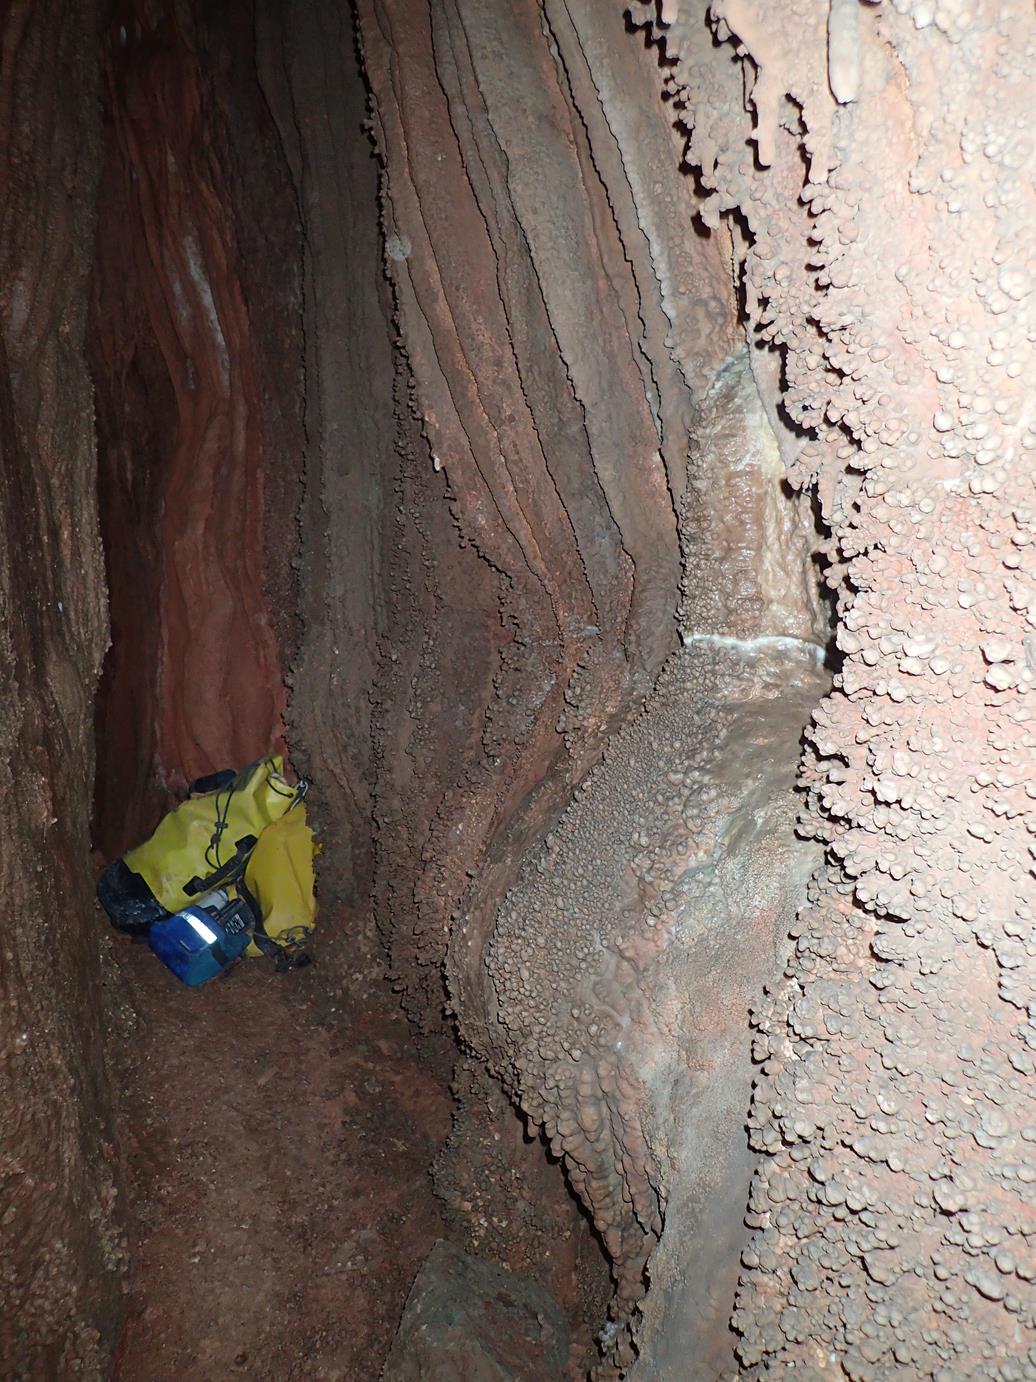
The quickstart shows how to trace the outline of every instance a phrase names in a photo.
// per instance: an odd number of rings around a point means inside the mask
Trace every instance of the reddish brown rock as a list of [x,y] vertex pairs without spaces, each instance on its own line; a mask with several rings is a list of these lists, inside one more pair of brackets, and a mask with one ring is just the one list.
[[[601,187],[599,163],[631,164],[632,129],[619,143],[600,110],[580,103],[594,81],[560,62],[534,7],[396,5],[359,7],[364,54],[375,101],[376,133],[387,167],[383,196],[387,259],[415,389],[416,428],[408,447],[423,486],[445,483],[462,552],[432,510],[420,513],[419,527],[442,532],[417,571],[410,557],[395,559],[415,596],[421,587],[432,633],[408,682],[407,734],[415,761],[446,732],[456,749],[412,777],[405,799],[378,789],[386,884],[396,899],[391,937],[401,975],[423,968],[433,1009],[442,1001],[437,968],[472,876],[478,878],[452,945],[453,998],[477,1022],[471,991],[491,910],[523,851],[557,813],[609,730],[648,688],[674,641],[678,577],[674,497],[681,487],[690,378],[729,330],[729,309],[720,307],[710,258],[679,300],[685,317],[711,321],[717,340],[682,355],[668,339],[655,276],[672,270],[654,255],[629,189]],[[616,12],[612,83],[633,80],[650,91],[650,68],[625,38]],[[652,137],[672,152],[665,120],[660,116]],[[398,647],[418,646],[398,623]],[[401,771],[389,758],[386,787]],[[676,205],[658,213],[679,222]]]
[[[843,673],[817,720],[804,780],[830,860],[803,921],[792,986],[760,1014],[766,1077],[757,1102],[758,1149],[777,1148],[750,1206],[767,1247],[750,1250],[744,1307],[738,1312],[745,1366],[809,1364],[812,1337],[861,1378],[889,1366],[967,1376],[975,1347],[991,1370],[1030,1336],[1025,1278],[997,1285],[996,1249],[1010,1277],[1025,1235],[1025,961],[1028,891],[1023,762],[1027,748],[1028,488],[1024,463],[1029,437],[1020,384],[1029,365],[1030,274],[1021,226],[1029,190],[1019,180],[1030,152],[1021,130],[1032,17],[1020,6],[800,6],[780,21],[758,5],[663,5],[656,28],[663,87],[688,134],[687,159],[697,171],[702,222],[735,246],[731,291],[743,290],[755,374],[793,484],[814,489],[828,530],[828,582],[838,592]],[[492,456],[497,441],[453,407],[487,379],[499,384],[501,328],[489,316],[480,338],[465,334],[515,260],[492,241],[502,206],[516,209],[555,339],[578,390],[586,351],[566,346],[569,306],[600,335],[578,292],[593,270],[555,282],[550,268],[582,241],[575,216],[562,248],[553,240],[571,181],[550,158],[568,118],[549,90],[556,79],[581,113],[574,146],[586,139],[626,253],[610,284],[638,283],[642,359],[648,358],[661,274],[647,292],[624,198],[636,175],[616,179],[628,122],[598,40],[603,19],[545,5],[538,26],[513,9],[504,16],[415,6],[364,11],[364,33],[387,167],[388,229],[404,337],[434,452],[456,475],[465,455]],[[488,903],[506,884],[534,813],[491,847],[463,903],[450,946],[451,987],[464,1030],[478,1050],[500,1053],[484,992]],[[522,1085],[533,1105],[572,1114],[572,1100],[536,1063],[564,1058],[526,1026],[526,1007],[552,1003],[557,967],[525,980],[519,943],[495,1020],[542,1047]],[[931,1141],[917,1114],[943,1080],[992,1112],[995,1133],[960,1115],[935,1164],[917,1150]],[[921,1320],[934,1301],[969,1317],[960,1338],[929,1340]],[[466,222],[458,198],[433,213],[438,186],[479,188],[482,177],[494,192]],[[631,1198],[615,1211],[629,1233],[640,1215],[635,1183],[653,1177],[643,1149],[623,1172]],[[968,70],[996,73],[935,118],[963,52]],[[975,1209],[957,1194],[947,1211],[930,1187],[982,1168]],[[867,1090],[891,1087],[892,1112],[838,1099],[851,1071]],[[908,1227],[928,1245],[920,1278],[890,1251]],[[671,176],[659,175],[634,218],[640,229],[673,194]],[[520,527],[513,512],[509,539],[484,538],[485,554],[509,572]],[[966,1040],[976,1024],[1011,1061],[985,1068]],[[470,381],[443,345],[453,334],[475,366]],[[446,100],[450,122],[408,117],[408,99],[430,112]],[[999,1172],[996,1139],[1014,1136],[1018,1160]],[[588,394],[588,434],[613,403]],[[449,263],[435,248],[442,218],[451,227]],[[846,1185],[819,1155],[840,1147]],[[506,194],[493,180],[498,148],[506,158]],[[982,1213],[977,1233],[945,1216]],[[701,580],[688,578],[689,599],[702,607]],[[571,908],[545,934],[565,934]],[[786,1111],[801,1084],[803,1113]],[[549,35],[553,69],[536,45]],[[786,1065],[809,1060],[808,1081]],[[536,908],[515,920],[536,930]],[[432,851],[439,869],[449,834]],[[596,358],[610,361],[607,331]]]
[[794,777],[803,726],[825,687],[813,594],[798,582],[815,535],[791,513],[777,522],[781,495],[778,453],[743,354],[726,365],[700,405],[696,433],[702,444],[691,465],[682,517],[685,554],[704,578],[706,552],[723,564],[723,586],[688,587],[682,649],[668,662],[641,714],[614,736],[541,851],[531,855],[500,910],[483,960],[488,1059],[532,1119],[543,1126],[575,1189],[592,1213],[611,1260],[616,1292],[601,1338],[604,1377],[619,1375],[641,1347],[649,1375],[668,1376],[692,1348],[700,1376],[719,1374],[733,1362],[728,1327],[744,1230],[741,1213],[754,1161],[742,1131],[753,1085],[749,1010],[785,967],[786,938],[815,855],[793,839]]
[[[4,817],[4,1126],[9,1128],[5,1349],[22,1373],[105,1375],[119,1257],[86,861],[92,701],[106,634],[83,326],[94,207],[99,209],[90,335],[114,647],[100,704],[96,840],[115,853],[185,777],[291,739],[325,838],[323,889],[373,901],[399,989],[419,1025],[450,1029],[551,1142],[605,1241],[617,1286],[600,1374],[712,1376],[733,1368],[727,1319],[741,1252],[740,1375],[1021,1379],[1034,1371],[1031,696],[1035,678],[1031,453],[1033,16],[1022,0],[793,1],[671,0],[624,9],[585,0],[358,0],[358,28],[333,0],[201,8],[172,0],[124,0],[107,15],[13,4],[3,21],[2,430],[8,794]],[[814,586],[814,513],[824,530],[819,559],[837,603],[837,677],[813,717],[801,777],[809,842],[791,839],[799,729],[824,688],[808,645],[828,641]],[[465,1178],[493,1135],[460,1122],[438,1177],[458,1235],[476,1238]],[[576,1220],[558,1192],[481,1243],[521,1261]],[[372,937],[369,916],[330,938],[328,969],[345,975]],[[518,1138],[483,1158],[498,1185],[536,1184],[507,1174]],[[758,1086],[749,1115],[749,1003],[772,980],[754,1015]],[[804,862],[825,849],[786,950]],[[98,55],[106,94],[105,161],[99,188]],[[596,1292],[558,1292],[575,1314],[596,1308]]]
[[[407,607],[394,561],[398,544],[416,558],[416,546],[399,533],[409,506],[401,502],[399,411],[405,410],[405,387],[395,395],[398,364],[377,214],[378,169],[366,126],[367,93],[358,58],[353,14],[336,0],[269,0],[255,5],[254,31],[239,36],[245,54],[255,42],[255,75],[277,139],[270,158],[287,166],[292,231],[301,279],[295,340],[281,336],[291,374],[290,401],[302,410],[304,486],[298,513],[297,651],[292,660],[288,727],[296,764],[315,781],[311,802],[324,842],[323,887],[345,896],[355,914],[364,916],[365,941],[375,941],[368,915],[375,844],[371,823],[375,789],[398,811],[393,782],[411,771],[404,743],[398,745],[393,732],[410,718],[395,690],[373,695],[379,677],[389,680],[390,650],[406,663],[414,646],[412,631],[390,633],[389,620]],[[420,504],[421,523],[439,524],[436,551],[440,568],[449,564],[456,545],[438,494]],[[380,877],[383,890],[394,887],[401,857],[389,851],[387,824],[381,843],[388,856]],[[391,705],[385,750],[375,723],[378,704]],[[283,388],[273,388],[273,400],[284,407]],[[469,564],[460,588],[474,584]],[[266,318],[256,335],[268,343]],[[261,224],[269,214],[266,205],[257,207]]]
[[[278,330],[288,330],[288,349],[302,350],[298,325],[286,329],[282,318],[292,302],[294,268],[279,280],[267,258],[288,248],[274,211],[278,178],[259,159],[242,187],[237,181],[248,146],[238,136],[233,113],[262,125],[263,109],[251,73],[242,81],[227,56],[243,27],[207,28],[174,0],[155,6],[118,5],[104,34],[108,145],[101,187],[91,313],[90,364],[97,384],[100,481],[114,637],[97,718],[101,759],[97,840],[110,856],[130,846],[145,820],[194,777],[283,748],[282,637],[292,591],[286,576],[295,551],[301,431],[295,398],[298,362],[276,357]],[[248,201],[268,198],[258,234]],[[221,81],[238,92],[232,103],[215,88],[221,63]]]

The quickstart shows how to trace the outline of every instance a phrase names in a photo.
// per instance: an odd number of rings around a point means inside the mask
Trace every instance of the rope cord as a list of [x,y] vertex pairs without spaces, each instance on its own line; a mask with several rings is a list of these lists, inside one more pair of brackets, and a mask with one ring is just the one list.
[[[215,871],[222,866],[221,851],[221,844],[223,835],[227,829],[230,805],[240,779],[236,778],[226,791],[225,803],[221,805],[219,791],[216,795],[216,811],[215,826],[205,853],[205,862]],[[214,850],[216,859],[211,858]]]

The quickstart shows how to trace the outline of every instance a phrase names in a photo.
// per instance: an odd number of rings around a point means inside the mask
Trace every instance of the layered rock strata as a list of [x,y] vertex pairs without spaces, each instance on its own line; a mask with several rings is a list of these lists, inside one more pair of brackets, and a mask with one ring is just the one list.
[[[374,857],[371,822],[376,783],[387,815],[396,807],[395,780],[408,774],[408,682],[395,674],[411,655],[414,631],[400,567],[422,560],[405,517],[413,509],[402,491],[400,422],[406,413],[405,383],[399,402],[396,381],[405,379],[396,350],[378,219],[378,169],[367,126],[367,98],[350,7],[335,0],[254,0],[254,69],[275,136],[276,159],[287,178],[301,277],[292,363],[303,432],[298,448],[305,474],[301,504],[290,516],[298,525],[296,598],[299,629],[290,675],[291,691],[287,717],[295,761],[313,780],[311,806],[325,845],[321,874],[325,897],[341,897],[363,922],[365,946],[378,953],[369,916]],[[456,541],[447,515],[436,530],[441,564],[448,566]],[[420,523],[437,525],[438,494],[419,503]],[[395,880],[391,868],[381,873],[382,893],[389,894]],[[399,844],[381,849],[397,862]]]
[[129,847],[174,793],[194,777],[283,747],[284,661],[294,636],[296,517],[303,443],[298,392],[302,350],[298,306],[299,226],[290,184],[249,59],[251,27],[246,13],[204,19],[176,0],[151,5],[123,0],[98,36],[105,80],[106,153],[101,183],[88,345],[96,391],[100,494],[114,637],[98,707],[99,785],[96,813],[96,842],[110,857]]
[[[368,207],[375,181],[355,136],[364,111],[350,25],[332,3],[201,11],[171,2],[113,9],[13,5],[3,21],[2,430],[8,799],[3,809],[4,999],[5,1352],[22,1372],[105,1374],[119,1264],[86,858],[92,698],[106,636],[82,322],[99,155],[94,55],[101,36],[111,118],[92,337],[108,520],[136,543],[112,555],[113,619],[128,657],[101,728],[111,845],[157,784],[279,736],[285,647],[299,647],[292,727],[353,847],[335,852],[346,891],[363,898],[372,872],[365,822],[377,817],[377,910],[411,1014],[430,1027],[450,1002],[465,1041],[553,1141],[608,1244],[618,1288],[601,1366],[648,1379],[731,1370],[727,1317],[739,1251],[744,1277],[735,1314],[741,1375],[1012,1379],[1035,1375],[1031,689],[1036,678],[1031,405],[1034,16],[1023,0],[791,0],[675,0],[623,9],[590,1],[358,0],[379,156],[386,294]],[[814,852],[791,839],[797,732],[823,687],[813,651],[828,639],[812,586],[812,503],[827,533],[822,558],[837,602],[839,674],[814,718],[802,775]],[[759,1083],[745,1145],[747,1005],[775,977],[755,1016]],[[305,460],[301,619],[292,619],[295,487]],[[817,845],[825,848],[786,958],[781,941]],[[226,558],[227,515],[242,545]],[[389,313],[404,350],[390,360]]]
[[[390,625],[393,654],[378,695],[408,710],[383,724],[387,771],[378,789],[380,907],[411,1012],[436,1022],[443,1002],[441,961],[450,940],[453,1001],[476,1023],[479,960],[493,911],[523,854],[559,812],[608,733],[647,691],[675,643],[679,577],[676,525],[693,394],[731,347],[733,310],[724,292],[724,249],[718,240],[691,255],[682,247],[693,196],[674,168],[675,150],[667,116],[655,101],[653,59],[626,39],[621,12],[596,10],[592,22],[580,7],[364,1],[358,8],[365,65],[373,96],[374,133],[385,164],[383,207],[386,258],[415,392],[403,395],[406,468],[389,571],[396,594]],[[634,194],[657,174],[667,193],[656,200]],[[584,48],[576,24],[591,31]],[[470,921],[456,929],[458,907]]]
[[[578,4],[500,7],[397,4],[360,6],[362,43],[386,173],[383,196],[387,259],[414,386],[415,428],[404,493],[429,493],[424,447],[441,474],[477,586],[444,608],[444,545],[428,538],[429,510],[408,503],[401,514],[427,555],[405,567],[409,602],[431,627],[406,681],[412,705],[406,749],[415,766],[411,799],[383,816],[386,871],[393,879],[392,947],[414,1010],[440,1002],[439,963],[447,945],[450,998],[463,1035],[556,1143],[612,1254],[619,1290],[605,1348],[610,1368],[630,1361],[630,1325],[671,1188],[668,1115],[648,1109],[637,1067],[687,1061],[687,1041],[647,1017],[651,986],[672,970],[692,992],[693,948],[717,899],[690,865],[728,817],[746,819],[745,857],[728,868],[776,889],[758,908],[734,889],[722,915],[750,914],[740,941],[759,967],[721,993],[732,956],[713,955],[718,1027],[740,1054],[716,1125],[737,1151],[719,1179],[745,1197],[750,1160],[739,1129],[749,1100],[748,993],[780,973],[779,942],[800,900],[801,869],[780,880],[763,855],[791,850],[791,784],[801,728],[823,685],[815,659],[826,636],[816,600],[811,505],[783,493],[780,456],[742,358],[708,392],[736,338],[726,232],[688,242],[698,202],[692,181],[681,174],[667,110],[652,103],[657,54],[624,37],[622,21]],[[495,918],[496,902],[616,725],[645,697],[675,640],[681,588],[687,647],[667,669],[656,705],[610,749],[593,808],[571,807],[562,830],[599,834],[607,867],[622,871],[656,836],[687,842],[688,856],[658,863],[699,899],[673,892],[669,926],[654,926],[664,889],[644,856],[643,876],[603,874],[600,894],[578,846],[538,859],[553,892],[522,893]],[[717,742],[734,764],[748,724],[756,725],[762,782],[755,798],[732,785],[703,802],[723,774]],[[736,1226],[704,1333],[729,1362],[727,1321],[740,1233]],[[430,693],[461,621],[469,627],[454,708]],[[462,749],[463,776],[443,777],[431,730]],[[631,1057],[614,1057],[608,1025],[632,1023]],[[668,945],[678,912],[692,936],[678,963]],[[577,1108],[595,1109],[591,1151]],[[683,512],[684,554],[676,555],[677,512]],[[687,771],[687,785],[666,784],[666,773]],[[637,966],[651,973],[634,997]],[[611,891],[630,893],[616,915]]]

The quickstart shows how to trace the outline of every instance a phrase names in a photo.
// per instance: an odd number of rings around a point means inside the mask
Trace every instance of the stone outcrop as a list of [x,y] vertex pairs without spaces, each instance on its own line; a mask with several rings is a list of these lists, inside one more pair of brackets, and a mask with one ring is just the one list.
[[[657,389],[654,421],[678,416],[676,451],[659,446],[675,508],[683,492],[682,438],[719,362],[687,368],[691,323],[675,304],[706,301],[701,278],[717,249],[730,244],[732,272],[717,300],[742,299],[753,371],[784,462],[786,483],[814,499],[827,536],[820,558],[837,601],[839,677],[814,719],[801,779],[810,805],[808,830],[827,850],[798,923],[789,975],[756,1014],[762,1080],[752,1114],[752,1145],[765,1157],[752,1191],[743,1294],[736,1315],[742,1370],[838,1365],[855,1377],[903,1375],[1010,1376],[1033,1338],[1028,1270],[1028,928],[1032,902],[1025,764],[1032,748],[1026,699],[1031,683],[1029,422],[1023,382],[1031,365],[1031,267],[1023,229],[1029,203],[1032,14],[1023,4],[797,4],[781,15],[752,2],[673,4],[631,12],[649,41],[630,58],[605,45],[608,18],[571,3],[487,14],[463,4],[360,7],[385,169],[386,242],[424,430],[454,489],[459,528],[535,607],[545,608],[527,542],[519,580],[512,547],[477,535],[492,507],[474,507],[470,465],[516,437],[511,485],[530,454],[510,405],[489,433],[469,391],[503,386],[522,338],[512,316],[481,316],[507,289],[526,252],[569,380],[585,390],[586,339],[614,397],[583,395],[591,453],[607,490],[607,449],[591,426],[634,398],[597,312],[563,257],[585,242],[553,146],[581,151],[586,202],[607,187],[608,214],[590,212],[624,247],[607,283],[637,285],[631,335]],[[555,1008],[587,981],[579,905],[603,935],[592,877],[573,892],[549,887],[579,868],[577,852],[542,855],[544,890],[515,893],[495,924],[490,901],[512,882],[521,853],[551,822],[551,760],[539,757],[540,793],[491,834],[458,821],[459,854],[430,849],[437,880],[447,856],[476,873],[450,929],[458,884],[439,888],[441,927],[415,927],[434,954],[448,934],[450,987],[462,1031],[530,1109],[579,1152],[599,1134],[611,1147],[583,1187],[612,1239],[626,1306],[641,1288],[635,1241],[658,1226],[662,1176],[642,1123],[600,1131],[600,1075],[589,1076],[590,1134],[579,1123],[578,1070],[589,1043]],[[650,68],[685,139],[665,172],[633,94]],[[696,520],[736,558],[737,534],[719,534],[700,495]],[[664,257],[670,243],[695,247],[687,280]],[[525,506],[510,510],[489,486],[520,547]],[[593,758],[585,714],[561,723]],[[620,1023],[629,1019],[629,983],[614,982]],[[590,695],[606,683],[597,669],[571,682]],[[521,240],[505,240],[503,213],[521,222]],[[931,1326],[932,1311],[965,1322],[948,1331]],[[527,961],[537,937],[550,949],[550,962]],[[671,327],[661,341],[651,333],[659,308]],[[688,597],[709,603],[692,569]]]
[[[644,1347],[661,1377],[692,1347],[701,1377],[732,1362],[728,1330],[752,1159],[742,1130],[753,1084],[749,1010],[784,967],[789,932],[815,854],[792,837],[796,806],[792,789],[803,727],[826,686],[818,609],[803,579],[814,535],[805,514],[783,498],[778,451],[744,355],[731,360],[701,403],[682,523],[686,562],[703,580],[684,602],[682,649],[669,660],[641,714],[614,736],[542,849],[530,856],[500,911],[482,961],[483,1054],[533,1122],[544,1127],[574,1189],[592,1213],[613,1265],[617,1296],[601,1340],[606,1361],[620,1369],[632,1362],[635,1323],[649,1274],[653,1284]],[[657,1260],[651,1254],[661,1239],[668,1251]]]
[[[446,477],[460,536],[501,578],[505,636],[495,642],[499,668],[462,707],[483,725],[479,773],[468,760],[465,791],[422,773],[455,821],[447,834],[433,826],[413,892],[398,884],[392,934],[401,975],[430,972],[433,999],[444,945],[449,945],[450,998],[466,1041],[487,1060],[534,1123],[544,1127],[607,1243],[619,1288],[604,1350],[612,1365],[630,1361],[630,1325],[679,1159],[698,1164],[657,1091],[675,1089],[672,1110],[693,1104],[680,1072],[711,1059],[671,1015],[653,1018],[699,986],[732,1075],[698,1133],[725,1142],[716,1179],[744,1201],[751,1161],[740,1130],[750,1093],[748,1005],[779,972],[781,946],[805,881],[791,837],[792,786],[801,728],[822,689],[811,505],[783,494],[780,454],[743,358],[719,372],[737,337],[724,234],[685,247],[696,204],[662,107],[630,98],[654,87],[656,57],[582,6],[508,7],[361,7],[361,31],[384,159],[386,248],[424,441]],[[541,855],[535,849],[498,920],[495,900],[516,879],[524,850],[553,825],[565,794],[598,754],[606,732],[644,698],[681,623],[690,644],[673,656],[649,709],[614,741]],[[740,1230],[735,1222],[715,1300],[695,1302],[725,1358]],[[704,1213],[703,1177],[679,1189],[688,1224]],[[725,866],[717,840],[737,820],[744,838]],[[708,914],[734,947],[705,957]],[[541,705],[533,719],[526,687],[542,659]],[[750,742],[761,777],[738,783]],[[724,991],[739,946],[754,956]],[[585,579],[593,603],[564,614]],[[413,723],[435,724],[415,689]],[[629,466],[658,467],[646,491]],[[459,621],[456,609],[437,614],[447,628]],[[684,553],[670,558],[680,527]],[[723,779],[723,743],[733,780]]]
[[[691,191],[674,172],[675,151],[667,120],[655,101],[652,65],[626,36],[620,11],[595,11],[603,28],[585,53],[573,28],[575,8],[394,3],[358,6],[365,65],[373,96],[374,133],[386,167],[383,197],[385,253],[415,392],[399,530],[402,548],[388,566],[399,593],[382,698],[407,708],[386,727],[386,773],[378,792],[382,890],[391,889],[390,945],[416,1011],[437,1014],[443,1002],[441,960],[452,935],[452,999],[474,1023],[479,1010],[471,990],[496,903],[523,854],[557,815],[609,732],[646,693],[675,642],[679,575],[676,524],[693,390],[730,348],[733,321],[720,244],[690,256],[681,248],[692,205]],[[633,189],[650,175],[644,148],[666,172],[672,200],[652,205],[644,225]],[[474,877],[477,896],[463,903],[469,921],[455,934],[452,920]]]

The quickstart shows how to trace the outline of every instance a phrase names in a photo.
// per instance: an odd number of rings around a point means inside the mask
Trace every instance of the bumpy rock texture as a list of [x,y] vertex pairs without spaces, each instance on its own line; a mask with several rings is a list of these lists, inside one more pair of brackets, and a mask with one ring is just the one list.
[[815,718],[805,770],[810,830],[827,844],[827,864],[815,875],[788,976],[757,1017],[762,1077],[752,1110],[752,1142],[768,1156],[753,1185],[749,1219],[758,1231],[747,1253],[737,1322],[742,1373],[879,1377],[1016,1378],[1036,1373],[1033,1234],[1032,829],[1034,635],[1032,422],[1028,396],[1033,362],[1032,141],[1034,18],[1027,3],[789,4],[777,23],[771,6],[738,0],[661,7],[667,83],[689,136],[686,156],[708,194],[706,220],[732,216],[745,230],[742,283],[751,319],[783,359],[782,407],[807,437],[784,436],[792,480],[815,487],[827,528],[843,670]]
[[[635,703],[666,651],[656,640],[674,604],[670,529],[683,492],[687,426],[732,338],[722,308],[708,328],[709,281],[719,302],[743,301],[753,372],[792,485],[814,498],[828,536],[822,558],[838,602],[840,676],[815,718],[804,773],[811,834],[825,845],[788,972],[756,1015],[761,1079],[752,1114],[752,1143],[765,1160],[754,1181],[738,1326],[742,1371],[840,1368],[852,1376],[1022,1376],[1032,1369],[1030,1182],[1031,827],[1032,531],[1031,431],[1024,381],[1032,365],[1031,138],[1033,15],[1025,3],[797,3],[781,10],[748,0],[632,7],[649,41],[622,49],[605,8],[546,2],[539,6],[361,4],[361,27],[384,160],[386,243],[422,429],[447,476],[461,533],[502,576],[506,614],[525,634],[521,676],[496,682],[484,773],[537,768],[544,785],[530,798],[492,796],[484,777],[441,797],[408,927],[404,909],[394,936],[401,969],[416,957],[431,974],[448,935],[450,990],[464,1036],[563,1143],[619,1268],[619,1322],[641,1290],[638,1239],[657,1231],[665,1186],[642,1093],[593,1068],[587,1032],[618,992],[612,1023],[636,1022],[636,988],[606,977],[600,996],[581,996],[630,938],[611,920],[575,847],[547,846],[542,887],[524,880],[496,922],[493,903],[555,811],[551,784],[575,782],[597,749],[593,734]],[[583,541],[570,468],[584,442],[636,577],[621,633],[594,573],[602,543]],[[560,618],[551,512],[534,509],[526,487],[541,454],[573,532],[595,604]],[[694,569],[696,530],[737,558],[737,534],[719,532],[706,494],[685,517],[686,588],[710,632],[741,633],[737,583],[710,597]],[[544,420],[543,356],[522,356],[534,308],[579,405],[578,430]],[[641,96],[651,72],[683,134],[678,152]],[[614,775],[617,811],[631,809],[611,753],[581,807]],[[668,497],[643,456],[655,428]],[[570,772],[550,749],[556,725],[568,734]],[[601,639],[589,664],[578,640],[590,621]],[[621,497],[611,482],[614,445],[623,450]],[[609,674],[615,639],[629,658]],[[625,787],[646,804],[648,781]],[[583,888],[560,886],[581,867]]]
[[[441,965],[456,910],[477,877],[451,963],[454,1002],[477,1021],[472,983],[493,911],[521,856],[557,815],[611,728],[646,693],[675,642],[679,573],[675,505],[682,490],[692,390],[731,347],[733,322],[719,241],[686,250],[692,191],[673,171],[676,153],[649,64],[625,35],[621,12],[596,9],[593,52],[580,49],[571,7],[392,3],[358,5],[365,63],[374,98],[374,131],[387,168],[383,200],[386,257],[415,390],[392,560],[391,661],[382,685],[384,774],[378,788],[380,910],[414,1013],[437,1021],[443,1000]],[[668,199],[641,199],[652,233],[641,226],[635,190],[654,163],[668,170]]]
[[99,141],[89,115],[98,98],[93,40],[99,20],[95,5],[10,5],[0,21],[0,660],[4,684],[0,705],[0,746],[5,786],[0,798],[0,1293],[0,1372],[11,1378],[104,1374],[114,1341],[124,1249],[113,1211],[116,1187],[99,1001],[100,968],[92,928],[88,844],[94,695],[106,640],[103,561],[98,531],[90,387],[83,352],[86,294],[99,164]]
[[[402,669],[414,707],[405,748],[415,767],[404,811],[393,816],[383,795],[382,867],[392,880],[390,941],[414,1011],[440,1002],[440,961],[447,945],[450,999],[469,1047],[478,1052],[537,1126],[545,1128],[575,1190],[592,1212],[617,1276],[612,1320],[603,1339],[609,1367],[630,1361],[630,1326],[644,1290],[644,1267],[661,1227],[678,1160],[689,1168],[678,1201],[688,1224],[708,1233],[736,1207],[709,1263],[724,1277],[713,1293],[690,1292],[720,1359],[730,1360],[727,1328],[751,1162],[741,1129],[751,1092],[748,1018],[751,997],[781,973],[780,940],[793,918],[806,874],[791,839],[792,783],[801,729],[824,684],[816,668],[823,625],[810,558],[814,540],[810,503],[783,494],[778,448],[743,355],[719,371],[738,339],[725,233],[688,242],[696,205],[693,183],[681,173],[669,114],[654,96],[656,59],[625,34],[621,14],[583,6],[361,6],[363,51],[375,99],[375,132],[385,158],[386,255],[415,384],[414,462],[407,465],[405,519],[424,531],[421,579],[411,557],[410,608],[429,632]],[[682,624],[690,645],[671,661],[646,715],[613,743],[543,854],[534,853],[499,919],[497,901],[516,879],[523,854],[552,824],[606,736],[650,691]],[[442,542],[425,516],[430,446],[475,576],[465,576],[463,604],[451,597]],[[693,1072],[714,1059],[730,1078],[707,1099],[690,1095]],[[699,1037],[683,1031],[677,1014],[696,986],[703,1010]],[[673,1120],[678,1109],[702,1105],[695,1133]],[[393,630],[393,648],[413,647],[416,640],[401,619]],[[706,1182],[722,1187],[707,1230]],[[467,637],[458,667],[453,642],[460,627]],[[431,690],[452,685],[455,704]],[[718,1148],[706,1170],[702,1144]]]
[[[386,687],[389,703],[410,698],[403,743],[385,741],[399,767],[379,787],[381,910],[412,1011],[435,1020],[446,948],[449,1000],[463,1035],[551,1144],[606,1243],[617,1285],[603,1344],[609,1367],[630,1361],[630,1329],[679,1159],[693,1167],[680,1193],[688,1224],[704,1222],[707,1177],[737,1216],[709,1259],[723,1283],[693,1298],[724,1360],[730,1357],[729,1316],[751,1160],[741,1131],[750,1093],[748,1004],[781,969],[779,949],[801,897],[802,867],[791,862],[791,785],[803,723],[823,688],[811,639],[818,635],[811,505],[781,493],[781,459],[743,358],[716,375],[738,340],[725,234],[687,242],[697,203],[656,92],[655,58],[626,35],[621,15],[592,6],[361,5],[363,53],[374,96],[375,134],[386,163],[383,203],[387,260],[414,386],[415,429],[401,527],[408,608],[389,630],[400,678]],[[604,770],[498,918],[497,902],[616,726],[646,697],[677,640],[680,609],[686,633],[709,638],[676,657],[647,716],[610,748]],[[714,1059],[726,1074],[698,1135],[720,1145],[709,1173],[671,1116],[694,1103],[681,1070]],[[449,562],[442,514],[430,521],[427,494],[441,471],[465,554]],[[697,984],[711,1040],[680,1033],[676,1012]],[[455,1158],[439,1187],[493,1225],[505,1216],[478,1195],[454,1193]],[[714,929],[754,955],[731,984],[732,954],[703,933]],[[714,641],[764,635],[792,641],[745,652]],[[461,1116],[455,1146],[479,1143]],[[759,758],[748,785],[742,753]],[[729,828],[738,846],[715,843]]]
[[[803,580],[813,537],[805,515],[781,497],[779,455],[744,356],[729,362],[702,403],[683,519],[688,568],[714,578],[688,589],[683,618],[684,648],[668,661],[642,714],[612,739],[544,847],[529,858],[498,916],[481,967],[486,1057],[532,1121],[544,1127],[574,1189],[592,1213],[611,1258],[617,1293],[601,1344],[610,1365],[631,1363],[633,1325],[646,1285],[645,1268],[666,1224],[669,1252],[650,1262],[652,1308],[640,1341],[660,1377],[671,1375],[672,1353],[696,1339],[698,1376],[730,1364],[730,1317],[752,1159],[742,1131],[752,1082],[749,1008],[784,966],[787,932],[801,900],[814,853],[792,839],[795,808],[792,787],[804,723],[825,688],[817,611]],[[714,580],[723,569],[726,621]],[[707,574],[703,550],[718,564]]]

